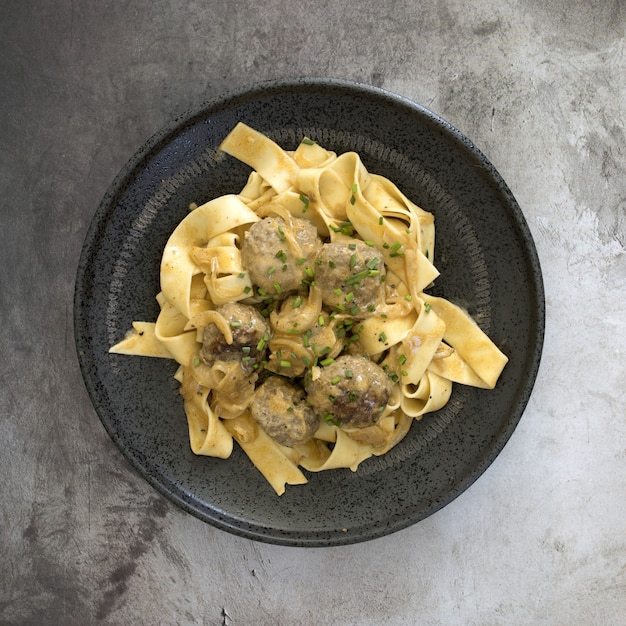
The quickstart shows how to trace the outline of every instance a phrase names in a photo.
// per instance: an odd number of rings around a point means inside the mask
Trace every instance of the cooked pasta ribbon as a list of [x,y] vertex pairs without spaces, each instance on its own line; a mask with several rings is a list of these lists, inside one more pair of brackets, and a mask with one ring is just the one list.
[[[180,365],[176,373],[188,425],[190,446],[194,454],[229,458],[235,441],[279,496],[287,486],[307,483],[305,473],[341,468],[356,470],[365,459],[387,453],[407,435],[413,421],[442,408],[451,398],[453,382],[493,390],[508,359],[463,308],[426,292],[440,274],[434,264],[435,224],[433,215],[410,200],[388,178],[368,172],[356,151],[338,155],[305,137],[295,151],[287,151],[258,131],[238,122],[218,150],[249,165],[253,170],[240,192],[221,196],[193,209],[172,232],[164,249],[160,269],[159,315],[154,322],[133,321],[132,330],[109,352],[173,359]],[[325,367],[346,354],[364,356],[383,370],[391,387],[388,399],[373,422],[363,426],[342,425],[331,413],[320,418],[311,437],[288,444],[254,419],[252,409],[262,381],[275,376],[301,390],[320,378]],[[364,269],[346,276],[340,291],[346,300],[331,306],[323,295],[325,285],[316,283],[322,260],[307,256],[307,240],[296,233],[302,219],[312,224],[320,242],[348,243],[351,269],[359,262],[356,244],[376,252],[363,257]],[[245,261],[241,245],[255,223],[271,219],[275,229],[268,235],[280,243],[274,258]],[[267,330],[243,348],[238,343],[240,321],[228,316],[227,307],[238,302],[255,310]],[[380,282],[368,303],[354,304],[366,277]],[[272,294],[253,277],[256,263],[264,264]],[[303,278],[283,292],[280,280],[298,270]],[[357,402],[357,392],[352,392],[349,401]]]

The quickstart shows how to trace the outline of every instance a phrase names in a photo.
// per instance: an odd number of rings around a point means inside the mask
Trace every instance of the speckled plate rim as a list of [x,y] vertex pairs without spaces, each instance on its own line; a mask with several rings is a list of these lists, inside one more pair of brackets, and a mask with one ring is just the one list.
[[[378,538],[398,531],[425,519],[451,502],[470,487],[486,470],[500,453],[513,433],[526,407],[537,377],[542,352],[545,327],[545,297],[540,263],[531,233],[520,207],[503,179],[483,153],[461,132],[437,114],[405,97],[381,88],[341,79],[304,78],[267,81],[224,93],[180,115],[166,127],[151,137],[129,160],[112,182],[99,205],[86,234],[76,273],[74,297],[74,330],[77,355],[86,388],[96,411],[106,431],[136,471],[159,492],[187,512],[216,527],[242,537],[274,544],[304,547],[322,547],[353,544]],[[111,208],[111,203],[132,175],[146,160],[152,152],[166,144],[179,128],[193,120],[229,106],[230,102],[271,91],[276,92],[298,89],[307,86],[322,88],[326,86],[385,100],[415,115],[416,119],[425,117],[438,126],[443,134],[461,150],[467,151],[485,170],[487,176],[506,199],[508,210],[515,221],[525,245],[536,302],[535,334],[534,341],[526,360],[528,364],[524,387],[510,413],[506,425],[493,440],[488,454],[479,459],[471,471],[442,497],[433,500],[415,512],[390,518],[384,525],[356,529],[348,534],[339,529],[330,532],[316,531],[310,534],[292,533],[283,529],[271,529],[258,524],[249,524],[240,516],[216,509],[207,513],[206,507],[199,507],[192,494],[188,494],[176,484],[157,479],[151,471],[149,462],[128,450],[110,426],[106,407],[99,403],[98,382],[92,377],[88,363],[90,347],[81,295],[86,287],[89,262],[103,222]]]

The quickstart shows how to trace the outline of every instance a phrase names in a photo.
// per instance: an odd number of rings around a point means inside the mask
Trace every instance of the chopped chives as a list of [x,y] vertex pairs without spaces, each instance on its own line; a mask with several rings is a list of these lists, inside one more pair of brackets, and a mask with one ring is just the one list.
[[369,271],[373,271],[371,270],[364,270],[347,278],[345,282],[346,285],[350,285],[359,282],[368,276]]
[[323,315],[320,315],[318,318],[318,325],[322,327],[325,325],[325,321]]
[[310,146],[315,145],[316,142],[306,137],[302,139],[301,143]]
[[350,262],[349,265],[352,270],[355,266],[357,262],[357,256],[356,254],[352,254],[350,258]]
[[370,247],[374,247],[375,245],[375,243],[373,241],[369,240],[365,240],[365,244]]
[[353,305],[350,310],[351,315],[355,315],[359,312],[359,308],[357,305]]
[[290,361],[286,360],[282,360],[281,359],[280,364],[281,367],[290,368],[292,364],[291,363]]
[[245,278],[245,273],[242,272],[238,274],[238,278],[242,279]]
[[332,383],[330,384],[336,384],[340,382],[341,380],[341,376],[336,376],[332,378],[330,382]]
[[386,343],[387,339],[386,333],[382,332],[379,335],[379,341],[384,343],[385,341]]
[[271,266],[268,270],[267,275],[270,276],[276,271],[276,268],[273,266]]
[[251,289],[251,287],[249,286],[245,286],[243,290],[243,292],[247,294],[250,293]]
[[424,305],[424,309],[426,313],[429,313],[431,309],[431,305],[429,303],[425,302]]
[[294,300],[292,306],[294,308],[298,308],[302,305],[302,301],[303,301],[301,296],[297,296]]
[[320,365],[325,366],[327,366],[335,362],[334,358],[327,358],[321,361],[320,360]]
[[284,263],[285,263],[287,259],[287,255],[286,254],[283,250],[279,250],[276,254],[275,257],[282,261]]
[[277,229],[279,234],[279,237],[281,241],[285,241],[285,234],[283,228],[279,225]]
[[383,225],[383,218],[381,215],[379,218],[378,224],[379,222],[379,225]]
[[274,282],[273,285],[276,292],[278,294],[282,293],[282,289],[281,285],[277,282]]
[[309,205],[309,198],[306,196],[302,194],[300,194],[299,197],[300,201],[304,204],[303,213],[308,209]]
[[353,374],[352,370],[348,369],[346,369],[345,372],[345,376],[347,379],[351,379],[353,378]]
[[349,244],[348,247],[351,250],[356,250],[356,244],[352,243],[353,244]]
[[404,365],[406,363],[407,359],[406,355],[402,354],[398,356],[398,361],[400,365]]
[[242,322],[237,320],[231,320],[230,323],[230,325],[232,328],[236,328],[241,326]]
[[334,288],[333,291],[334,295],[341,295],[342,291],[340,288]]
[[307,259],[303,257],[304,258],[299,258],[296,262],[297,265],[301,265],[307,262]]
[[406,295],[405,296],[405,300],[410,302],[411,300],[412,302],[412,295],[408,294]]

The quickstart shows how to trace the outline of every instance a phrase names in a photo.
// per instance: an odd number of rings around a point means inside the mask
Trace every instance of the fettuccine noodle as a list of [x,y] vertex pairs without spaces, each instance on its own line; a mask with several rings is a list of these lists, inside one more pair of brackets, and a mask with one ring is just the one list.
[[225,139],[219,149],[253,168],[247,183],[239,193],[221,196],[191,210],[172,233],[163,252],[160,272],[159,315],[155,322],[136,322],[125,338],[109,350],[113,353],[175,359],[193,453],[228,459],[235,440],[279,496],[288,484],[307,483],[305,473],[346,467],[354,470],[368,457],[385,454],[408,434],[412,421],[441,408],[449,401],[453,382],[492,390],[508,360],[464,310],[444,299],[424,293],[439,274],[433,263],[435,234],[434,216],[413,203],[387,178],[368,172],[355,151],[337,155],[305,137],[295,151],[289,152],[241,122]]

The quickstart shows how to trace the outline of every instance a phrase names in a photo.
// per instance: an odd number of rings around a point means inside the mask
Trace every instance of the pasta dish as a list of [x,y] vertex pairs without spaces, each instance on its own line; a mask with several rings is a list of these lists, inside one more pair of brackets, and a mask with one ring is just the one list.
[[454,382],[492,390],[508,360],[463,308],[425,291],[439,275],[434,263],[435,224],[433,215],[413,203],[387,178],[368,172],[357,153],[336,154],[305,137],[294,151],[287,151],[259,132],[239,122],[218,149],[253,168],[243,189],[193,207],[171,234],[164,249],[160,269],[159,314],[155,322],[136,321],[124,339],[109,349],[113,353],[174,359],[189,432],[190,448],[196,454],[228,459],[236,441],[279,496],[288,484],[306,484],[305,473],[340,468],[355,470],[366,458],[385,454],[406,436],[413,421],[446,405]]

